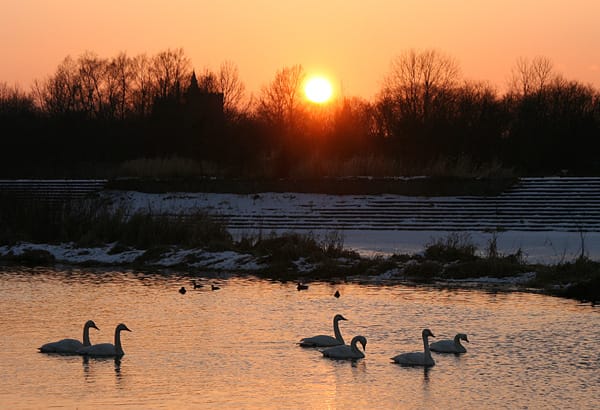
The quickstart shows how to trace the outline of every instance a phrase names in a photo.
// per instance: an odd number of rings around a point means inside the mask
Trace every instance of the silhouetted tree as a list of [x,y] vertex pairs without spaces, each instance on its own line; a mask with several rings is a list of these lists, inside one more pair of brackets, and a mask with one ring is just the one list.
[[131,78],[132,83],[130,87],[131,91],[132,106],[132,110],[135,115],[142,118],[147,116],[150,114],[154,97],[153,90],[151,64],[151,59],[144,54],[142,54],[135,57],[131,60],[131,69],[132,73]]
[[287,175],[293,163],[302,157],[302,143],[299,139],[301,134],[299,128],[302,123],[304,114],[303,103],[301,99],[301,88],[305,75],[302,65],[296,65],[291,67],[285,67],[277,72],[273,81],[268,85],[262,88],[258,102],[256,112],[258,119],[265,125],[265,129],[271,138],[270,145],[278,164],[277,168],[280,175]]
[[451,58],[435,50],[427,50],[423,51],[409,50],[392,60],[391,70],[385,79],[385,84],[377,103],[379,126],[379,131],[391,139],[391,149],[397,154],[413,160],[421,161],[426,157],[434,155],[437,142],[444,135],[438,133],[447,120],[448,108],[452,103],[453,91],[457,84],[459,72],[458,64]]
[[269,85],[262,88],[258,103],[257,114],[263,121],[271,126],[280,133],[288,133],[293,130],[294,126],[298,124],[303,112],[301,97],[301,87],[305,74],[301,65],[297,65],[290,67],[286,67],[277,72],[274,79]]
[[344,98],[341,104],[335,108],[329,134],[325,140],[327,156],[333,158],[339,158],[346,159],[359,156],[367,156],[377,150],[376,131],[374,113],[374,109],[371,104],[360,98],[355,97],[353,98]]
[[225,61],[220,66],[218,74],[218,91],[223,94],[224,100],[224,113],[226,117],[231,120],[235,119],[238,115],[249,112],[249,103],[244,104],[245,96],[245,85],[240,79],[237,65],[230,61]]
[[566,81],[557,77],[554,81],[540,89],[516,99],[510,97],[509,102],[512,107],[512,121],[507,142],[512,147],[510,151],[512,160],[527,172],[555,172],[561,169],[581,170],[590,169],[600,169],[600,163],[597,158],[600,147],[600,131],[598,93],[592,88],[573,81]]
[[457,83],[459,72],[458,64],[451,58],[435,50],[427,50],[419,52],[415,50],[409,50],[393,59],[390,72],[386,78],[383,93],[391,99],[397,106],[396,108],[401,116],[421,123],[425,123],[444,99],[445,94],[449,92]]
[[515,66],[512,70],[511,77],[509,81],[509,92],[520,95],[528,95],[537,92],[541,90],[557,77],[553,72],[553,64],[547,57],[537,56],[530,61],[526,58],[522,57],[517,60]]
[[159,53],[151,59],[150,71],[155,89],[155,98],[163,100],[172,99],[179,100],[182,96],[191,74],[191,67],[189,59],[185,55],[184,50],[180,48],[173,50],[167,50]]

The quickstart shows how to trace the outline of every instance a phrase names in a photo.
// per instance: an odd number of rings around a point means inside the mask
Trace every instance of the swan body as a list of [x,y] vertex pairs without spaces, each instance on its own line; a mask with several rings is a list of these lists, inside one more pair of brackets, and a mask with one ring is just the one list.
[[333,319],[333,325],[334,333],[335,337],[327,335],[318,335],[308,338],[304,338],[300,340],[299,345],[303,347],[328,347],[342,345],[345,343],[340,331],[338,322],[341,320],[348,320],[340,314],[336,314]]
[[424,352],[419,352],[403,353],[391,358],[394,362],[402,365],[413,366],[425,366],[427,367],[436,365],[431,355],[428,341],[428,337],[435,337],[432,332],[428,329],[424,329],[422,332],[422,336],[424,348]]
[[466,334],[460,333],[455,336],[453,340],[441,340],[430,345],[430,350],[435,352],[442,353],[466,353],[466,348],[459,342],[462,340],[469,342]]
[[77,353],[82,355],[94,357],[119,357],[125,355],[121,345],[120,332],[124,330],[132,332],[126,325],[121,323],[116,327],[115,331],[114,340],[114,344],[106,343],[98,344],[82,348],[77,351]]
[[93,320],[89,320],[84,324],[83,333],[83,342],[75,339],[68,338],[58,341],[45,344],[39,348],[39,351],[43,353],[77,354],[77,351],[82,348],[91,345],[89,337],[89,328],[91,327],[99,330]]
[[349,360],[360,359],[365,357],[364,353],[359,350],[356,343],[360,342],[363,348],[363,352],[366,348],[367,340],[364,336],[355,336],[352,340],[350,346],[346,345],[337,346],[331,347],[322,351],[323,356],[328,358],[344,360]]

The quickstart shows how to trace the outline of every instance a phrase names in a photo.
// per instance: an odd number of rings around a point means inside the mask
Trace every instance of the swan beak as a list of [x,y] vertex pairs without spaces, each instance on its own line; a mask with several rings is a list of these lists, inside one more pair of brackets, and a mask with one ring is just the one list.
[[467,337],[465,337],[464,340],[469,343],[470,343]]

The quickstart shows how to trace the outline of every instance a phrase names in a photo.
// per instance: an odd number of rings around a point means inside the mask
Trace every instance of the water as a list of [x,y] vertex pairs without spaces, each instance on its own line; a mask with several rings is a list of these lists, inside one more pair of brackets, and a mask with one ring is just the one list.
[[[422,287],[313,283],[307,291],[297,291],[294,283],[284,284],[255,279],[231,278],[218,280],[220,291],[192,290],[189,279],[177,274],[165,275],[139,273],[15,268],[0,270],[0,408],[262,408],[292,409],[407,408],[598,408],[600,404],[600,309],[573,301],[526,293],[495,293],[473,290],[446,290]],[[112,342],[115,325],[123,321],[132,331],[121,334],[125,356],[119,361],[39,354],[36,349],[44,343],[67,337],[81,338],[83,323],[92,318],[102,331],[91,330],[91,343]],[[367,337],[366,358],[353,363],[326,359],[317,350],[300,348],[295,344],[300,338],[321,333],[332,334],[332,317],[338,312],[350,319],[340,325],[347,342],[358,333]],[[422,350],[420,332],[428,326],[438,338],[452,338],[457,331],[469,334],[468,352],[462,356],[433,354],[437,364],[429,370],[402,367],[391,363],[389,358],[402,352]],[[189,289],[184,296],[177,292],[182,285]],[[339,300],[332,296],[337,288],[341,293]],[[208,286],[215,280],[203,279]]]

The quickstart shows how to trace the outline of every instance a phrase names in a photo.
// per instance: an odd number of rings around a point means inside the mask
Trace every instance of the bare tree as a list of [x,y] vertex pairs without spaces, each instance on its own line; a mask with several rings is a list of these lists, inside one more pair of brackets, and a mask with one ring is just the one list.
[[396,107],[403,114],[423,122],[428,119],[436,101],[455,86],[459,76],[459,68],[454,59],[435,50],[416,51],[411,49],[393,59],[390,72],[386,78],[382,99],[397,103]]
[[12,115],[24,112],[30,112],[34,110],[34,102],[32,96],[27,94],[16,85],[10,86],[5,82],[0,82],[0,115],[6,115],[4,114]]
[[89,115],[96,116],[100,116],[104,111],[106,101],[104,99],[105,84],[104,84],[107,61],[99,58],[96,54],[90,52],[86,52],[78,58],[77,62],[79,73],[79,98],[84,109]]
[[75,61],[68,55],[58,66],[56,72],[45,81],[35,81],[33,88],[33,92],[38,106],[46,113],[51,114],[58,115],[82,110],[79,95],[81,94],[78,69]]
[[216,93],[221,92],[219,88],[218,77],[215,73],[211,71],[207,67],[204,72],[199,75],[198,80],[198,87],[201,93]]
[[107,110],[110,116],[114,118],[124,119],[128,112],[132,109],[131,104],[131,90],[133,81],[132,59],[122,52],[115,57],[107,64],[106,71],[106,78]]
[[152,79],[156,89],[155,96],[161,99],[175,98],[179,98],[183,95],[184,88],[189,80],[191,73],[191,67],[189,59],[185,55],[184,50],[180,48],[173,50],[167,50],[159,53],[152,58],[151,69]]
[[146,54],[142,54],[133,58],[131,62],[132,78],[132,108],[134,113],[139,116],[144,117],[150,114],[153,96],[152,91],[153,93],[151,66],[151,61]]
[[291,67],[286,67],[277,72],[274,79],[269,85],[262,88],[258,103],[257,113],[263,120],[272,125],[285,132],[292,130],[297,123],[298,119],[301,115],[301,87],[305,74],[301,65],[295,65]]
[[511,77],[509,81],[509,88],[511,92],[521,95],[528,95],[539,91],[550,84],[557,77],[553,72],[553,65],[550,59],[541,56],[537,56],[530,61],[527,58],[521,57],[516,61],[515,66],[512,70]]
[[223,93],[224,99],[224,112],[227,118],[232,118],[239,113],[248,110],[248,106],[243,107],[243,102],[245,98],[245,84],[240,80],[238,68],[232,61],[226,61],[221,64],[218,75],[218,87],[220,92]]

